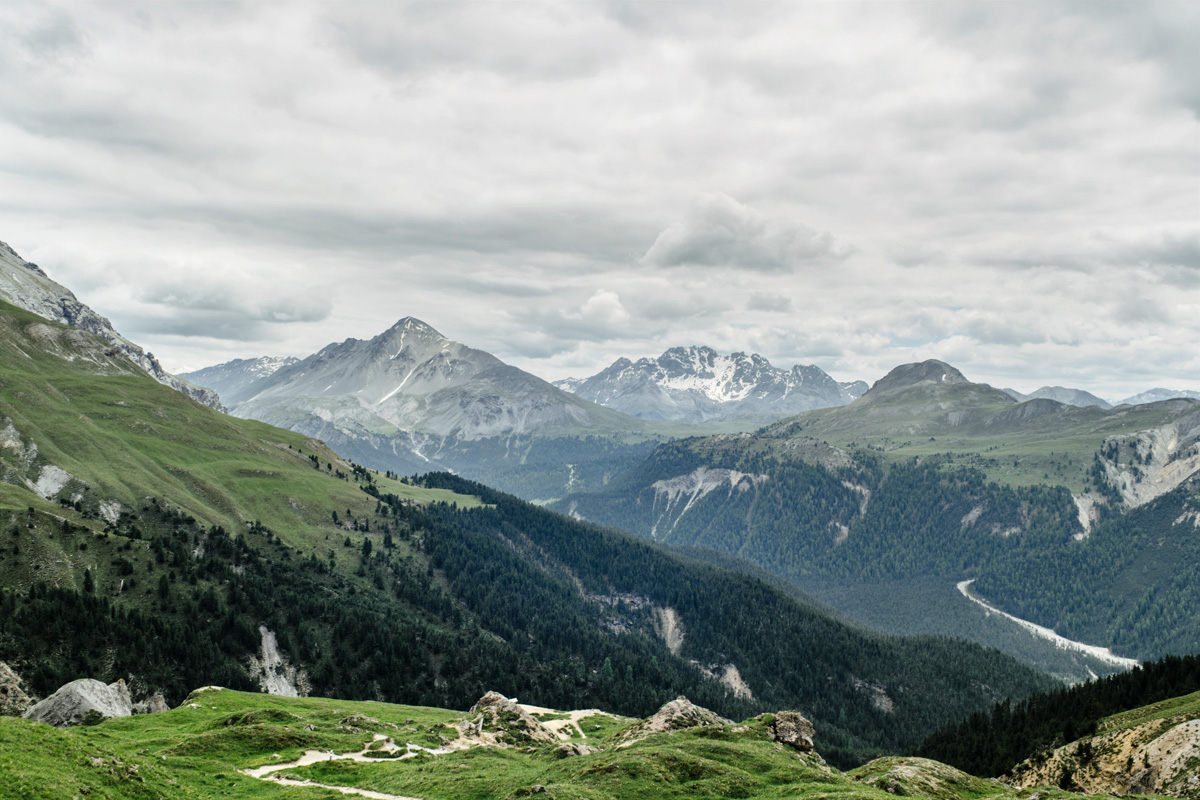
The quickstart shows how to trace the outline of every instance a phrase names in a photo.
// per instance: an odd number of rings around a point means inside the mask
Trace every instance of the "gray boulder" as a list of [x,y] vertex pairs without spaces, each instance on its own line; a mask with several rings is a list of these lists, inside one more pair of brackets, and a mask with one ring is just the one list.
[[20,716],[33,704],[33,700],[22,690],[20,677],[3,662],[0,662],[0,716]]
[[123,679],[108,686],[95,679],[78,679],[63,686],[51,696],[29,708],[24,714],[24,718],[42,722],[59,727],[65,727],[97,722],[105,718],[128,717],[134,713],[129,691]]
[[164,712],[170,710],[163,695],[158,692],[145,699],[137,702],[132,705],[132,713],[135,715],[140,715]]
[[774,741],[786,744],[801,752],[809,753],[814,750],[813,737],[816,732],[812,723],[796,711],[782,711],[774,714],[774,721],[767,726],[769,734]]

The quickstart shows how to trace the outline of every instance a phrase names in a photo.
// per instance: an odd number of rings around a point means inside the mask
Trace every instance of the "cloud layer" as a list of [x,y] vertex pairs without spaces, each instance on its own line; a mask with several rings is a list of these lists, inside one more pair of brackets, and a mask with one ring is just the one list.
[[873,380],[898,362],[943,357],[974,379],[1027,389],[1068,383],[1114,398],[1157,385],[1200,388],[1200,31],[1200,5],[1179,2],[911,3],[575,3],[82,4],[15,0],[0,9],[0,236],[179,372],[244,355],[311,353],[330,341],[371,336],[407,314],[545,377],[591,374],[619,356],[640,357],[688,343],[761,353],[781,365],[816,362],[840,378]]

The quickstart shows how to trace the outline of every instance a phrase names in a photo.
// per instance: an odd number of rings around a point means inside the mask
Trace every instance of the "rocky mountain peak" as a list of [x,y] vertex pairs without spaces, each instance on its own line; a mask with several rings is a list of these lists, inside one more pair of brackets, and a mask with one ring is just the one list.
[[940,360],[931,359],[923,362],[900,365],[893,369],[871,387],[869,393],[873,394],[914,385],[924,382],[931,382],[944,385],[971,383],[960,371]]

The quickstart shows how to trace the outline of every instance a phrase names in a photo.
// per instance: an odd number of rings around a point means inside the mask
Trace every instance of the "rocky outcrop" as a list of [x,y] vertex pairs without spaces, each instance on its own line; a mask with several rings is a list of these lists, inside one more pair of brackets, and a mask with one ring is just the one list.
[[96,679],[77,679],[63,686],[51,696],[29,708],[22,716],[26,719],[40,721],[58,727],[64,727],[85,724],[93,724],[107,718],[126,717],[133,715],[133,707],[128,689],[123,679],[107,686]]
[[478,744],[517,746],[559,744],[560,740],[556,734],[531,716],[515,702],[494,691],[489,691],[472,707],[465,718],[454,726],[462,738]]
[[699,727],[718,727],[732,724],[732,721],[721,717],[713,712],[693,704],[684,696],[680,696],[675,700],[671,701],[663,706],[653,715],[630,728],[621,734],[621,746],[626,746],[653,734]]
[[787,745],[801,752],[809,753],[814,750],[813,738],[815,731],[814,725],[797,711],[782,711],[775,714],[773,720],[767,723],[767,731],[774,741]]
[[1038,786],[1057,786],[1091,794],[1148,794],[1200,799],[1200,718],[1184,719],[1185,715],[1160,719],[1082,739],[1031,759],[1015,767],[1007,780],[1019,788]]
[[33,703],[33,699],[22,690],[20,677],[5,662],[0,662],[0,716],[21,716]]
[[112,346],[113,350],[122,354],[159,382],[183,393],[202,404],[218,410],[224,411],[217,393],[209,389],[196,386],[165,371],[153,354],[147,352],[115,331],[110,321],[77,299],[71,291],[49,278],[41,268],[23,259],[5,243],[0,242],[0,298],[47,319],[98,335]]
[[170,710],[163,695],[158,692],[145,699],[132,704],[132,713],[135,715],[140,715],[164,712]]

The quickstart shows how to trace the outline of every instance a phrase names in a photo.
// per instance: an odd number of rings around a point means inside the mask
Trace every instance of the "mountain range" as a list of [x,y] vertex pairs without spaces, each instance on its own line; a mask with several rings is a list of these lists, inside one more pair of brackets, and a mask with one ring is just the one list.
[[641,717],[682,692],[725,716],[744,718],[773,709],[802,706],[830,740],[826,756],[843,764],[914,746],[935,727],[1006,697],[1020,698],[1051,685],[1051,680],[998,653],[961,641],[885,637],[837,618],[793,587],[668,551],[637,536],[576,521],[444,472],[402,481],[351,463],[311,437],[209,409],[156,382],[101,338],[0,302],[0,366],[6,379],[0,405],[0,658],[18,672],[30,693],[43,696],[81,675],[123,681],[134,696],[160,692],[176,705],[197,685],[406,702],[466,709],[485,685],[554,708],[598,707]]
[[264,358],[231,362],[187,374],[188,379],[219,389],[234,416],[262,420],[324,440],[340,453],[375,468],[406,474],[444,468],[531,498],[561,497],[571,486],[598,485],[613,471],[644,456],[655,443],[685,430],[638,420],[566,392],[483,351],[450,340],[420,320],[408,316],[370,340],[349,339],[328,346],[304,359]]
[[842,405],[850,402],[868,389],[864,382],[839,383],[818,367],[797,365],[790,370],[777,369],[759,354],[736,353],[725,355],[703,346],[671,348],[655,359],[644,358],[634,362],[622,357],[604,370],[586,379],[567,379],[555,382],[556,386],[584,398],[638,418],[667,421],[704,422],[717,419],[770,421],[811,409]]

